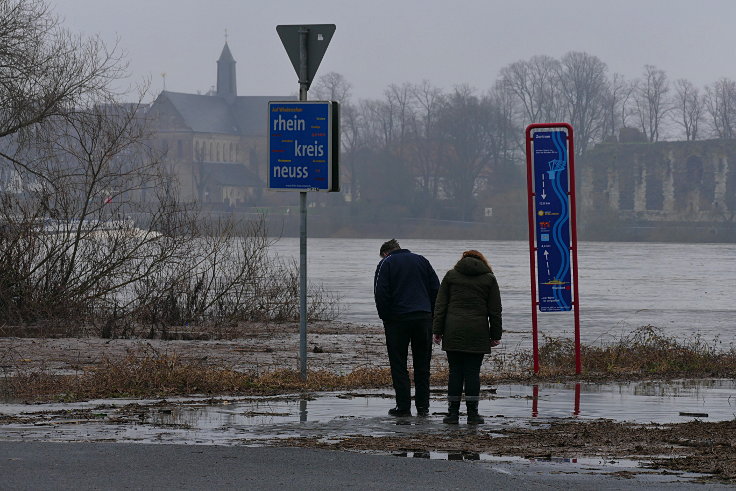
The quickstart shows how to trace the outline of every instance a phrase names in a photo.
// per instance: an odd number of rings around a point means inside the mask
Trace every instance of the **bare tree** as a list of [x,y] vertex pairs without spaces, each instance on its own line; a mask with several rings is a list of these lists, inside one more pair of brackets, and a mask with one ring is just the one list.
[[598,58],[583,52],[569,52],[563,56],[559,65],[558,77],[561,96],[564,102],[564,110],[576,133],[576,151],[580,154],[585,152],[589,146],[597,140],[600,136],[603,124],[604,106],[607,90],[606,65]]
[[385,106],[391,116],[393,127],[396,128],[394,146],[394,150],[400,159],[404,157],[404,151],[407,138],[410,132],[415,126],[414,122],[415,116],[412,97],[412,85],[405,83],[401,85],[391,84],[385,91]]
[[442,141],[443,159],[445,163],[443,175],[446,189],[458,208],[459,219],[466,220],[471,219],[475,206],[475,196],[477,192],[478,177],[487,166],[493,151],[493,134],[491,110],[489,110],[490,99],[478,97],[469,86],[458,86],[447,98],[442,110],[439,122]]
[[665,72],[651,65],[645,65],[644,76],[637,84],[634,97],[635,107],[635,114],[641,130],[650,142],[658,141],[662,130],[662,124],[671,108],[669,104],[668,94],[670,89],[668,80]]
[[[86,108],[80,107],[62,117],[49,118],[42,132],[15,153],[16,158],[26,163],[19,170],[23,180],[30,183],[27,193],[7,193],[0,209],[0,219],[9,231],[0,240],[0,248],[7,263],[0,290],[3,301],[2,317],[15,322],[28,322],[38,317],[67,318],[73,313],[83,319],[114,304],[111,295],[140,280],[181,255],[182,226],[189,225],[185,211],[173,202],[158,160],[149,149],[142,104],[113,104],[109,101]],[[144,217],[147,225],[144,229],[138,228],[131,217]],[[167,230],[166,237],[155,230]]]
[[342,74],[335,72],[329,72],[324,75],[320,76],[316,83],[311,86],[311,93],[317,100],[326,100],[337,101],[344,104],[349,102],[352,94],[352,85]]
[[115,48],[109,48],[97,37],[85,39],[71,34],[60,26],[58,18],[52,13],[46,0],[6,0],[0,7],[0,103],[0,138],[14,134],[23,134],[24,130],[35,127],[54,116],[64,116],[75,107],[89,101],[92,97],[109,92],[109,83],[123,74],[126,68]]
[[604,116],[602,134],[603,138],[614,137],[617,135],[620,128],[628,126],[628,118],[630,110],[630,102],[635,88],[634,84],[629,82],[620,74],[614,73],[608,84],[608,88],[604,102]]
[[412,85],[411,90],[414,105],[416,109],[416,117],[414,118],[413,139],[410,150],[406,153],[408,161],[419,179],[421,193],[431,200],[437,200],[439,173],[442,163],[439,149],[438,128],[439,113],[445,99],[442,90],[432,85],[426,80],[420,84]]
[[493,148],[493,160],[496,166],[510,167],[517,163],[525,148],[525,143],[523,137],[523,129],[518,126],[514,120],[514,106],[513,95],[503,89],[501,85],[497,84],[487,93],[488,106],[491,110],[493,134],[490,136],[494,139]]
[[736,82],[727,78],[723,78],[706,87],[706,92],[704,98],[706,110],[708,114],[713,134],[718,138],[734,138],[736,121]]
[[362,140],[369,143],[375,149],[385,150],[391,147],[394,143],[396,136],[397,130],[395,126],[394,115],[385,101],[379,100],[361,100],[359,105],[360,119],[362,123]]
[[519,61],[505,67],[500,71],[500,82],[504,88],[515,95],[520,107],[520,117],[525,124],[556,121],[561,119],[556,79],[559,72],[559,62],[548,56],[536,56],[527,61]]
[[703,103],[698,89],[689,80],[683,79],[679,79],[675,81],[675,94],[673,106],[674,108],[673,112],[675,122],[683,128],[686,140],[693,141],[697,139],[699,135],[699,127],[703,114]]

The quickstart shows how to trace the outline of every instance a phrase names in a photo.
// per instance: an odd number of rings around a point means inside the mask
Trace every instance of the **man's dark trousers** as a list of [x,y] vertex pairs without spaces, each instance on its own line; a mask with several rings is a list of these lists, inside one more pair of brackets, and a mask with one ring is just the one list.
[[430,313],[421,312],[401,315],[390,320],[384,320],[384,327],[393,385],[396,397],[396,406],[402,410],[409,410],[411,406],[411,386],[407,368],[408,348],[411,344],[414,372],[415,398],[415,407],[420,408],[429,408],[429,388],[430,367],[432,348],[432,318]]

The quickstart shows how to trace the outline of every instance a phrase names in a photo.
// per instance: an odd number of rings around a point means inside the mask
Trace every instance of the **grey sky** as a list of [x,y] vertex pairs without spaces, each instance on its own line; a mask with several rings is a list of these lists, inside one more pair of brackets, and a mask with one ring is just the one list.
[[154,94],[164,88],[161,73],[166,73],[166,89],[183,92],[205,91],[215,84],[215,63],[228,32],[228,43],[237,62],[239,95],[283,95],[297,92],[297,78],[275,30],[275,25],[334,23],[337,29],[317,75],[338,71],[353,84],[353,98],[379,98],[388,84],[428,80],[445,90],[464,82],[480,90],[489,89],[504,65],[542,53],[556,58],[573,49],[598,56],[614,72],[621,73],[629,79],[639,76],[647,63],[666,71],[670,79],[687,78],[701,88],[723,76],[736,80],[736,31],[733,26],[736,15],[735,0],[545,0],[364,0],[359,2],[351,0],[49,0],[71,30],[88,34],[98,33],[106,40],[120,39],[120,46],[128,53],[133,80],[150,77]]

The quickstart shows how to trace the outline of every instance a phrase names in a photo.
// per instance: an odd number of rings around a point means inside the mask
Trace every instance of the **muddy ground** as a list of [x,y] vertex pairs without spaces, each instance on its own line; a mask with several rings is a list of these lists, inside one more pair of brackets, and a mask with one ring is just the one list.
[[[589,421],[565,421],[542,424],[535,428],[517,428],[488,431],[479,428],[475,434],[449,432],[445,435],[418,435],[414,437],[382,437],[360,436],[348,437],[339,441],[324,442],[314,438],[296,438],[280,444],[354,451],[409,452],[419,455],[423,452],[444,452],[464,460],[476,460],[479,454],[502,456],[514,456],[543,461],[562,458],[577,459],[584,457],[598,457],[604,460],[626,459],[640,461],[643,469],[656,469],[662,472],[679,471],[705,474],[699,481],[736,483],[736,421],[709,423],[699,421],[666,425],[642,425],[601,420]],[[634,477],[636,471],[623,471],[622,477]]]
[[[105,359],[116,360],[132,354],[159,354],[179,357],[183,361],[198,361],[210,366],[258,372],[285,368],[299,370],[299,324],[283,324],[252,324],[217,332],[205,330],[170,330],[165,335],[171,339],[104,339],[96,337],[66,338],[0,337],[0,370],[21,367],[27,369],[57,371],[80,370],[87,366],[93,366]],[[348,373],[361,367],[383,367],[386,361],[383,328],[373,326],[323,322],[308,324],[308,366],[310,370],[329,370],[338,373]],[[444,357],[435,356],[435,363],[442,366]]]
[[[520,428],[485,430],[481,427],[474,433],[449,431],[445,434],[373,437],[361,435],[349,435],[326,442],[318,438],[295,438],[271,442],[278,445],[308,446],[353,451],[403,452],[458,452],[471,460],[474,454],[508,455],[534,459],[557,457],[590,457],[630,459],[647,462],[648,466],[661,472],[680,471],[706,473],[706,479],[736,484],[736,420],[721,422],[699,422],[642,425],[601,420],[584,421],[573,418]],[[50,339],[11,337],[0,338],[0,376],[10,374],[18,368],[66,373],[95,365],[105,359],[116,359],[141,353],[175,355],[184,360],[195,360],[214,367],[261,372],[281,368],[298,369],[299,334],[297,323],[273,326],[252,325],[228,336],[233,339],[215,339],[212,333],[172,332],[168,336],[181,339],[126,339],[70,338]],[[387,366],[382,328],[378,327],[335,323],[309,324],[308,361],[310,370],[329,370],[338,373],[347,373],[358,368]],[[433,370],[444,366],[444,356],[438,350],[433,360]],[[18,423],[14,418],[4,418],[0,424]]]

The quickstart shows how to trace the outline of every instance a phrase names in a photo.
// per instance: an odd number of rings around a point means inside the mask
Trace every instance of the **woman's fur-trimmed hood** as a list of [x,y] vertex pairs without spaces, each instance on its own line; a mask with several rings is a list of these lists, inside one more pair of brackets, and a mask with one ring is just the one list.
[[476,276],[484,274],[492,273],[492,269],[481,260],[471,256],[466,256],[458,261],[454,267],[455,270],[460,273],[467,276]]

